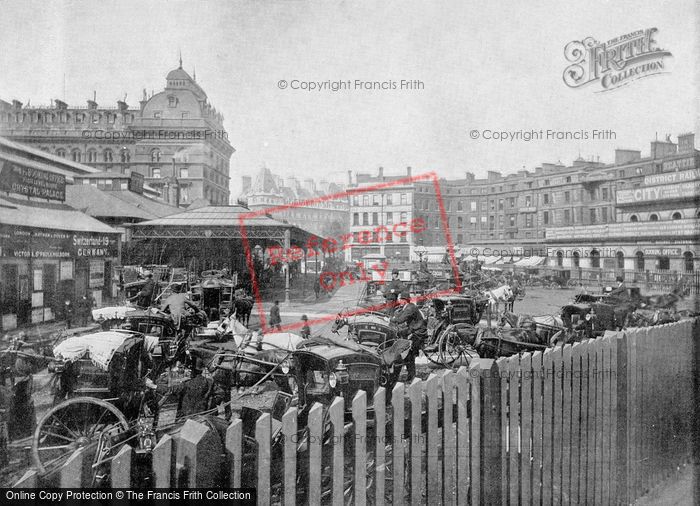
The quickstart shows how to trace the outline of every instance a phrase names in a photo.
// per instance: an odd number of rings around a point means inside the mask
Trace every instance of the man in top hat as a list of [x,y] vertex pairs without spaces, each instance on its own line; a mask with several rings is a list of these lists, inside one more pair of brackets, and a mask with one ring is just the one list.
[[308,318],[306,314],[302,315],[301,319],[304,323],[304,324],[301,330],[301,336],[305,339],[307,339],[311,337],[311,333],[310,328],[308,324]]
[[[410,299],[410,294],[406,289],[400,294],[401,300],[404,304],[400,312],[392,317],[391,321],[397,324],[406,323],[408,326],[408,337],[411,341],[412,345],[408,355],[403,363],[406,367],[407,373],[407,381],[411,382],[415,375],[415,361],[423,341],[427,336],[427,322],[418,308]],[[397,377],[400,372],[400,368],[397,373]]]
[[392,279],[386,286],[384,294],[390,314],[393,315],[400,294],[407,289],[404,284],[399,278],[399,270],[395,268],[392,272]]
[[149,307],[153,298],[155,290],[155,283],[151,272],[146,272],[146,282],[138,294],[128,300],[137,300],[137,305],[144,308]]
[[628,294],[627,293],[627,288],[625,285],[623,276],[617,276],[616,279],[617,285],[610,293],[610,297],[615,297],[619,299],[626,299]]

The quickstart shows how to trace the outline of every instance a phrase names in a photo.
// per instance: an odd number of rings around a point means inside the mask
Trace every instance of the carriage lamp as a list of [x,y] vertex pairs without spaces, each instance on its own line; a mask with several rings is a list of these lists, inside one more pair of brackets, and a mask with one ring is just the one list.
[[138,427],[139,433],[138,437],[139,443],[139,450],[146,451],[150,451],[154,448],[156,441],[156,436],[152,426],[152,420],[141,418],[138,422]]
[[334,372],[329,373],[328,382],[331,388],[335,388],[336,387],[338,378]]
[[63,362],[55,361],[51,361],[48,365],[48,372],[53,373],[60,373],[64,371],[65,369],[65,365]]
[[349,379],[349,374],[346,365],[340,360],[336,366],[334,373],[331,373],[337,380],[340,384],[347,384]]

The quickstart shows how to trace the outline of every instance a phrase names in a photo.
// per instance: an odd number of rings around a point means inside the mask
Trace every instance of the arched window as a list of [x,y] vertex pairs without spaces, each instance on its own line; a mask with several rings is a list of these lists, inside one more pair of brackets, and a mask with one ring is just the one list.
[[73,161],[77,162],[81,162],[81,153],[80,151],[76,149],[71,152],[71,157]]
[[590,256],[591,260],[591,267],[594,268],[600,268],[600,253],[599,251],[594,249],[595,250],[591,250]]
[[56,151],[56,155],[60,157],[65,158],[66,156],[66,151],[63,149],[57,149]]
[[573,265],[575,268],[579,268],[580,266],[580,255],[577,251],[573,253]]
[[160,162],[161,154],[160,150],[156,148],[151,151],[151,161],[154,162]]
[[636,215],[631,215],[630,220],[630,222],[638,222],[638,216]]
[[128,149],[126,148],[122,148],[120,155],[121,162],[124,163],[129,163],[130,161],[130,153]]
[[678,220],[682,218],[682,216],[680,212],[674,212],[672,216],[673,221],[674,220]]
[[649,217],[649,221],[658,221],[659,219],[658,215],[654,213],[652,213]]
[[617,264],[617,268],[620,269],[624,269],[624,254],[621,250],[616,253]]
[[563,253],[562,251],[558,251],[556,254],[557,260],[556,259],[558,268],[563,266]]
[[108,149],[105,149],[103,153],[103,161],[106,162],[113,162],[113,154],[112,150]]
[[694,256],[692,252],[688,251],[687,251],[683,253],[684,261],[684,268],[685,272],[693,272],[694,270]]
[[636,253],[636,270],[639,271],[644,271],[645,269],[645,261],[644,254],[641,250]]
[[91,149],[87,151],[87,161],[88,163],[92,163],[97,162],[97,152],[95,149]]

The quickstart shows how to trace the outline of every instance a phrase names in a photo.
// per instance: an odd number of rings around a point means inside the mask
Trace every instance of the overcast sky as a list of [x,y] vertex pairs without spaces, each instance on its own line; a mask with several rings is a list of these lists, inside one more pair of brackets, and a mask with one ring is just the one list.
[[[579,155],[612,161],[615,147],[649,150],[649,140],[698,129],[700,38],[695,1],[545,1],[531,2],[455,0],[345,1],[276,0],[60,2],[0,0],[0,98],[48,105],[52,99],[64,97],[70,105],[83,105],[96,89],[98,104],[112,105],[126,94],[128,103],[137,107],[143,89],[160,91],[168,71],[176,67],[180,49],[187,72],[195,71],[212,104],[225,116],[225,126],[236,152],[231,159],[232,190],[236,195],[241,174],[254,174],[263,165],[280,174],[342,179],[347,169],[367,172],[383,165],[387,174],[412,166],[414,173],[433,170],[446,177],[461,177],[468,170],[482,177],[489,170],[513,171],[559,160],[567,164]],[[563,83],[565,44],[590,36],[600,41],[655,26],[657,44],[674,55],[666,62],[670,73],[642,79],[614,91],[599,93],[599,83],[572,90]],[[307,91],[278,88],[278,81],[358,80],[366,81],[421,80],[425,87],[419,90],[341,91]],[[469,138],[473,129],[509,130],[614,131],[614,138],[593,140],[491,141]]]

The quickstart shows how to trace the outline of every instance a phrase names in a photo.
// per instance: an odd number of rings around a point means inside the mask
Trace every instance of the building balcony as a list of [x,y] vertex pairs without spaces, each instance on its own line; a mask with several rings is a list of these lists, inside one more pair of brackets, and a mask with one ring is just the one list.
[[697,238],[700,232],[700,227],[696,219],[679,219],[681,220],[646,222],[632,222],[574,226],[554,227],[546,229],[545,237],[547,242],[579,242],[602,241],[612,239],[675,239],[679,238],[692,239]]

